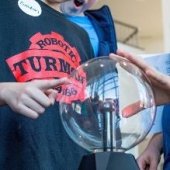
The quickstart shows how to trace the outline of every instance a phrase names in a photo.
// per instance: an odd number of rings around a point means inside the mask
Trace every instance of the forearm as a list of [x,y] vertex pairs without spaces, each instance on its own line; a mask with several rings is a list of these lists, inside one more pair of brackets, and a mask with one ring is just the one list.
[[160,154],[162,153],[163,143],[163,138],[162,133],[157,133],[153,135],[149,143],[147,148],[153,149],[158,151],[157,152],[161,153]]
[[144,151],[139,157],[137,161],[138,161],[138,164],[141,170],[147,169],[152,170],[150,169],[156,170],[160,161],[162,150],[163,142],[162,133],[156,133],[158,134],[154,134],[150,140],[150,141]]

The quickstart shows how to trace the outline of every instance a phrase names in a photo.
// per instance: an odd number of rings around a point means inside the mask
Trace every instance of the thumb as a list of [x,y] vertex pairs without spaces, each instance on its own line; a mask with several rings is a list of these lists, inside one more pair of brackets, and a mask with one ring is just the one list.
[[110,53],[109,56],[109,58],[117,61],[122,61],[122,59],[124,60],[128,60],[127,59],[122,57],[122,56],[112,53]]
[[54,88],[60,85],[67,84],[68,84],[71,82],[67,79],[69,78],[60,78],[62,79],[57,79],[43,80],[36,80],[34,81],[34,85],[42,90],[46,90],[52,88]]

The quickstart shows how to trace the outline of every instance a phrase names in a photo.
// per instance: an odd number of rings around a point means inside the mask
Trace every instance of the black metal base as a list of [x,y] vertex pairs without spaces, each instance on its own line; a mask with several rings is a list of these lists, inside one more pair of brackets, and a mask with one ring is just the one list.
[[87,155],[85,155],[82,160],[79,167],[79,170],[139,170],[139,168],[135,159],[133,155],[124,153],[114,152],[100,152],[102,153],[98,153]]

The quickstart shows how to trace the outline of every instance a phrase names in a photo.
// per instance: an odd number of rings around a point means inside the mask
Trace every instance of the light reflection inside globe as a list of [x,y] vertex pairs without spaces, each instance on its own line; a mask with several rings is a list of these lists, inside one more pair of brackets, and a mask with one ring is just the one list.
[[[65,92],[60,97],[60,113],[62,122],[66,131],[73,141],[82,147],[92,152],[103,151],[125,151],[136,145],[145,138],[152,126],[155,115],[155,107],[153,94],[148,81],[145,76],[137,67],[125,60],[115,60],[108,57],[101,57],[88,61],[76,69],[69,78],[72,83],[64,86],[62,90]],[[134,115],[127,118],[122,115],[125,111],[125,107],[128,112],[133,112]],[[136,110],[131,107],[127,108],[134,103],[138,106]]]

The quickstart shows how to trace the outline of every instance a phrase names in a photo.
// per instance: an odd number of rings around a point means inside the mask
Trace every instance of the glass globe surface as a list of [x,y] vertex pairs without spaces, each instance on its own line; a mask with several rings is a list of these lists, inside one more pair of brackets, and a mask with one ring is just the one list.
[[73,141],[74,141],[79,145],[87,150],[92,152],[103,151],[125,151],[136,145],[143,140],[151,129],[155,116],[155,106],[153,93],[148,80],[141,70],[131,63],[123,59],[111,59],[108,57],[100,57],[88,61],[80,66],[73,72],[69,78],[70,80],[70,84],[64,85],[62,89],[62,94],[60,98],[60,113],[62,122],[66,131]]

